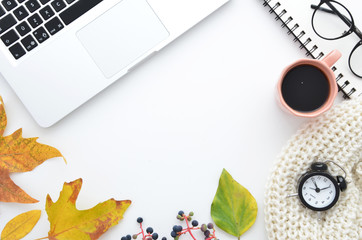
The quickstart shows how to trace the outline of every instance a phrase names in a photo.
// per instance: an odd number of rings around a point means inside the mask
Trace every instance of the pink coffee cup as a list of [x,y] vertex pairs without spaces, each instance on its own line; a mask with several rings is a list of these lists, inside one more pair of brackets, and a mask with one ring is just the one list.
[[333,104],[338,91],[334,73],[331,68],[341,56],[341,54],[338,50],[334,50],[321,60],[305,59],[301,59],[286,67],[282,73],[277,85],[278,99],[284,109],[297,116],[306,117],[315,117],[329,110]]

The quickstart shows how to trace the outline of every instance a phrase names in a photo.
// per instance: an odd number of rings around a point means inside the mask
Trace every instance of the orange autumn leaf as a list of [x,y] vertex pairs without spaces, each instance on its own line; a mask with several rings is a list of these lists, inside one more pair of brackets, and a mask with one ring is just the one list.
[[69,183],[64,183],[63,189],[60,194],[58,201],[54,203],[48,194],[46,204],[46,210],[50,224],[50,230],[48,234],[48,239],[53,240],[93,240],[97,239],[111,227],[117,224],[124,217],[122,216],[132,202],[129,200],[117,201],[113,199],[108,200],[99,204],[92,208],[87,210],[77,210],[75,204],[82,185],[82,178]]
[[5,112],[3,100],[0,95],[0,136],[2,136],[6,127],[7,123],[7,118]]
[[15,172],[25,172],[33,170],[36,167],[44,162],[45,160],[56,157],[62,157],[61,153],[56,149],[50,146],[42,144],[36,142],[37,138],[22,138],[22,129],[19,129],[9,136],[3,137],[2,135],[0,138],[0,168],[5,169],[12,173]]
[[12,134],[8,136],[3,136],[7,123],[7,119],[4,106],[4,102],[0,96],[0,201],[5,202],[34,203],[34,202],[39,202],[28,195],[10,179],[9,173],[30,171],[48,159],[56,157],[62,157],[61,153],[55,148],[36,142],[37,138],[22,138],[22,129],[17,130]]
[[5,170],[0,169],[0,201],[7,202],[31,203],[39,202],[31,197],[20,188],[10,179],[9,172]]

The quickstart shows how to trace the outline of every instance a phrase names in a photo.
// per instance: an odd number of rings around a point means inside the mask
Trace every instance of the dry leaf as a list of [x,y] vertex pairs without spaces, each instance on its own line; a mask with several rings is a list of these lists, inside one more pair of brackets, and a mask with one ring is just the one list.
[[21,129],[15,131],[12,135],[4,137],[3,134],[7,124],[7,119],[2,98],[0,96],[0,171],[0,201],[7,202],[33,203],[38,201],[29,196],[10,179],[9,174],[16,172],[25,172],[30,171],[48,159],[56,157],[62,157],[61,153],[55,148],[36,142],[37,138],[23,138]]
[[26,236],[34,227],[38,221],[41,215],[41,211],[39,210],[33,210],[19,215],[14,218],[7,223],[1,234],[1,240],[18,240]]
[[74,239],[81,240],[92,240],[97,239],[111,227],[117,224],[123,217],[124,213],[131,203],[131,200],[118,201],[111,199],[99,204],[92,208],[87,210],[77,210],[75,204],[82,185],[82,178],[69,183],[64,183],[63,189],[60,194],[58,201],[54,203],[48,194],[46,204],[46,210],[50,224],[50,230],[47,237],[52,240],[70,240]]
[[5,112],[3,100],[0,95],[0,136],[2,136],[6,127],[7,123],[7,118]]
[[0,169],[0,201],[7,202],[31,203],[39,202],[35,199],[34,199],[27,194],[20,188],[10,179],[9,172],[5,170]]

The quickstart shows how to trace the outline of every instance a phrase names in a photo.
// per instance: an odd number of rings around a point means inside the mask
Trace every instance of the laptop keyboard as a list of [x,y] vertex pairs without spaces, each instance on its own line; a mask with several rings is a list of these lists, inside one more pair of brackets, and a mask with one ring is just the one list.
[[68,25],[98,4],[104,0],[0,0],[0,38],[15,59],[19,59],[25,55],[26,53],[31,51],[60,31],[67,25]]

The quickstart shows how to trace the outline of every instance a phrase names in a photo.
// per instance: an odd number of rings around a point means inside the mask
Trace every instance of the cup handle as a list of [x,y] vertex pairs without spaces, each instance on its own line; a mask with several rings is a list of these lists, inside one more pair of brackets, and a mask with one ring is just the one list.
[[322,62],[326,63],[330,69],[333,66],[342,55],[340,51],[336,50],[334,50],[330,52],[327,56],[322,59]]

